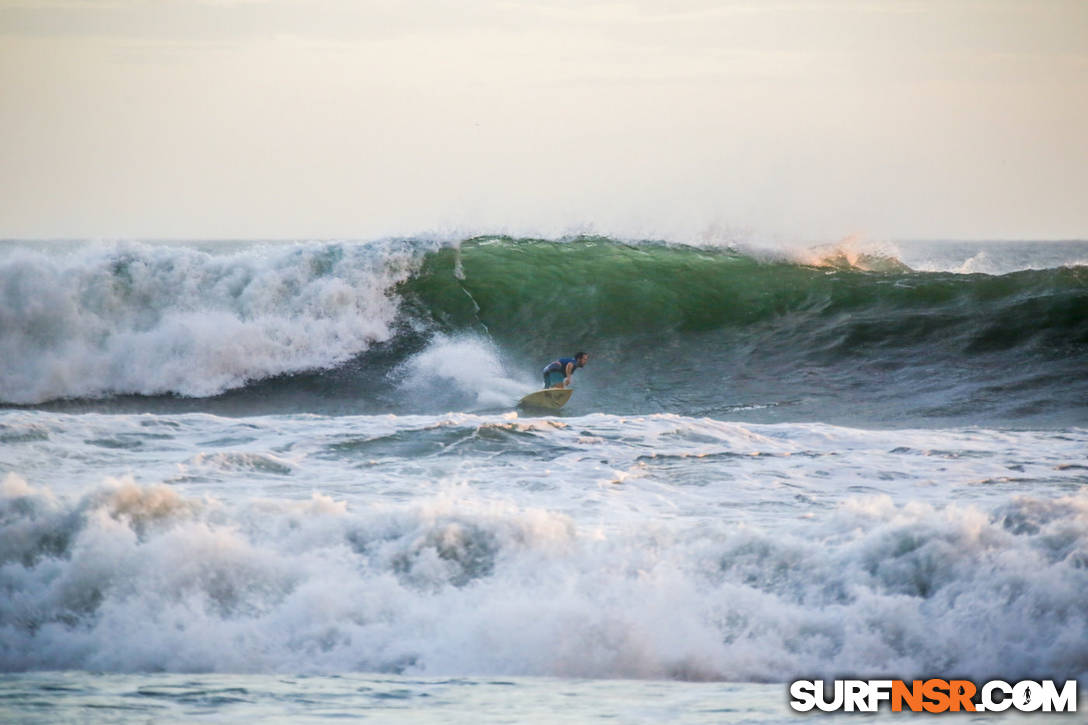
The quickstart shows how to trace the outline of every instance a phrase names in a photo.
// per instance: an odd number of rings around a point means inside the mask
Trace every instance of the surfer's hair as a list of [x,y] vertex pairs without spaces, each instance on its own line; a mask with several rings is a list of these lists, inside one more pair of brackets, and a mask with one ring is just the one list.
[[574,357],[575,359],[579,359],[587,355],[587,353],[583,351],[580,351],[575,353]]

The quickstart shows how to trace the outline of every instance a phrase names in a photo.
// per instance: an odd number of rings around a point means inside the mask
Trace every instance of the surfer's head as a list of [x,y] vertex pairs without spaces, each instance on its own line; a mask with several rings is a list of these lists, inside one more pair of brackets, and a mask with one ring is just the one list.
[[575,354],[574,358],[576,363],[578,367],[583,367],[588,359],[588,353],[579,351]]

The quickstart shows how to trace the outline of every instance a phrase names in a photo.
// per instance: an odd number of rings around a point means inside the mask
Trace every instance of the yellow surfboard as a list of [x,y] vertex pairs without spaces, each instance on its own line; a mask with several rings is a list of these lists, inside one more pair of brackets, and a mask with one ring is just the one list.
[[569,401],[573,391],[571,388],[551,388],[537,391],[523,397],[519,403],[519,407],[526,407],[557,410]]

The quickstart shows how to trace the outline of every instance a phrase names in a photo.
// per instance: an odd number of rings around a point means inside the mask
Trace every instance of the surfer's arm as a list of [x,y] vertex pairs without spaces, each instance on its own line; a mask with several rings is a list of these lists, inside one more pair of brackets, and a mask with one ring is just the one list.
[[574,367],[574,363],[568,363],[564,372],[565,375],[564,386],[569,386],[571,382],[571,377],[573,373]]

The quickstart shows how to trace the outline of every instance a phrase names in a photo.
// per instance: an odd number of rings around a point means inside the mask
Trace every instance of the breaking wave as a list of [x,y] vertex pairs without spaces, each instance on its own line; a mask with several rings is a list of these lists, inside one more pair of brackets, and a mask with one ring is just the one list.
[[543,362],[579,348],[593,351],[593,369],[579,379],[597,385],[598,410],[720,415],[735,410],[781,410],[781,403],[828,396],[820,409],[898,418],[1081,419],[1088,357],[1088,268],[1076,265],[993,274],[970,273],[980,257],[969,258],[963,271],[915,271],[902,262],[891,246],[866,249],[845,245],[788,254],[585,237],[561,241],[481,237],[454,244],[409,240],[368,243],[259,244],[214,248],[140,244],[88,245],[48,249],[11,246],[0,257],[0,400],[10,404],[38,404],[67,399],[107,399],[128,395],[207,399],[230,392],[233,412],[304,410],[367,412],[504,407],[532,388]]
[[895,505],[888,497],[853,498],[782,533],[742,525],[665,523],[600,530],[555,512],[475,499],[470,492],[450,492],[404,504],[387,503],[356,510],[323,494],[306,501],[255,499],[229,505],[211,498],[189,499],[162,485],[142,486],[129,479],[111,480],[76,499],[59,497],[11,473],[0,492],[0,669],[81,669],[117,671],[284,672],[376,671],[436,675],[486,674],[775,681],[861,672],[908,679],[948,671],[977,680],[1088,677],[1085,600],[1088,595],[1088,501],[1083,492],[1054,500],[1019,497],[988,511],[968,506]]

